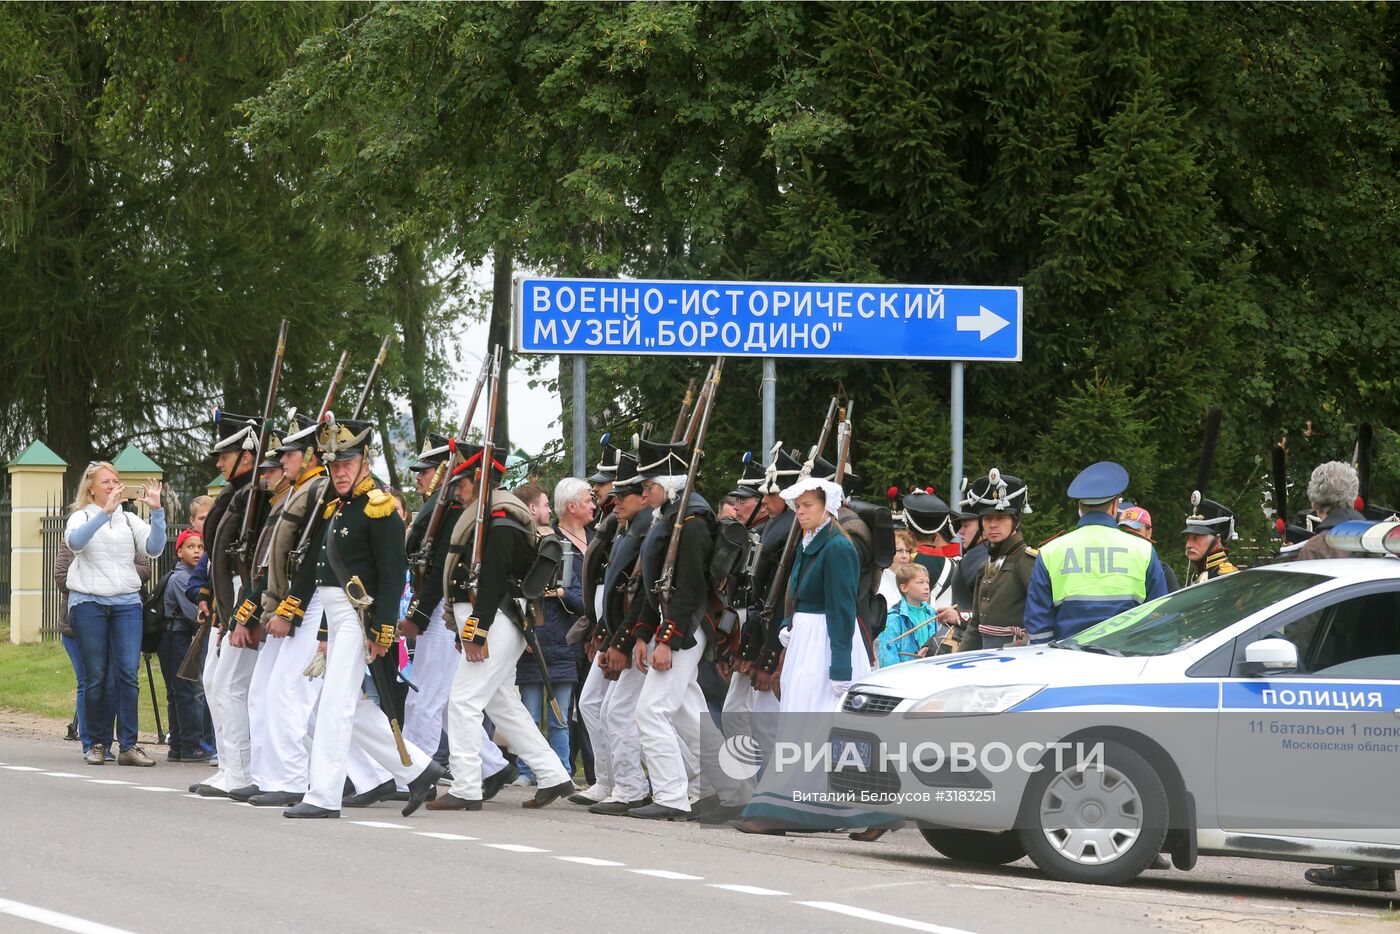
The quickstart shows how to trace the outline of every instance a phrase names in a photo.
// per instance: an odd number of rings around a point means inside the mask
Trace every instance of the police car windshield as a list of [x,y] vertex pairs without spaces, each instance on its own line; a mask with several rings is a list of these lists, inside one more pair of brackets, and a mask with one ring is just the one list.
[[1156,656],[1178,651],[1233,624],[1258,611],[1307,589],[1327,579],[1322,575],[1290,572],[1285,573],[1254,570],[1223,576],[1211,581],[1184,589],[1121,613],[1075,635],[1052,643],[1053,647],[1126,656]]

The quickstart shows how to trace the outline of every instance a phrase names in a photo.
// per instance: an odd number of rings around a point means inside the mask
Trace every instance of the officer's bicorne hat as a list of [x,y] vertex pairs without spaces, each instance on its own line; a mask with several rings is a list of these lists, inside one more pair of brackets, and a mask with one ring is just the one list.
[[1003,474],[996,468],[992,468],[986,477],[979,478],[970,485],[965,503],[977,516],[998,515],[1009,515],[1016,516],[1032,513],[1028,501],[1028,488],[1026,482],[1013,476]]
[[319,422],[308,416],[292,410],[286,430],[277,444],[269,443],[269,449],[275,456],[297,451],[306,450],[314,446]]
[[435,469],[447,460],[451,451],[450,439],[446,436],[429,432],[415,462],[409,466],[409,471],[420,472]]
[[611,495],[616,499],[628,495],[642,493],[642,479],[637,468],[637,459],[633,454],[626,452],[619,452],[618,461],[616,467],[616,477]]
[[689,472],[690,454],[684,442],[668,443],[657,442],[638,436],[633,436],[639,475],[643,480],[666,476],[684,476]]
[[216,409],[214,413],[214,442],[210,450],[210,455],[218,455],[225,452],[238,450],[254,452],[257,448],[260,425],[260,418],[253,416],[247,416],[224,412]]
[[604,434],[601,440],[602,453],[599,461],[595,466],[595,473],[587,478],[587,482],[594,485],[600,485],[615,482],[617,478],[619,450],[610,443],[610,434]]
[[1090,505],[1100,505],[1111,502],[1116,499],[1127,489],[1129,482],[1129,475],[1127,470],[1117,463],[1105,461],[1093,464],[1081,471],[1071,483],[1067,491],[1067,496],[1071,499]]
[[951,532],[951,510],[947,503],[935,494],[923,491],[915,491],[907,494],[902,498],[903,515],[906,527],[924,535],[932,535]]
[[[472,476],[480,468],[483,457],[484,448],[481,444],[467,443],[457,443],[455,447],[461,459],[446,482],[450,485],[465,476]],[[493,477],[502,477],[506,469],[505,462],[508,455],[505,447],[493,445],[493,455],[491,461],[491,473]]]
[[[835,465],[818,455],[813,462],[811,476],[817,479],[835,481],[836,471]],[[846,499],[852,495],[857,486],[858,476],[848,464],[841,481],[841,486]]]
[[1214,535],[1224,541],[1235,538],[1235,517],[1232,511],[1223,505],[1213,500],[1203,498],[1198,490],[1191,494],[1191,512],[1186,518],[1186,524],[1182,534]]
[[329,463],[341,458],[368,456],[373,444],[373,424],[367,421],[346,419],[337,421],[333,413],[328,413],[316,431],[316,446],[323,460]]

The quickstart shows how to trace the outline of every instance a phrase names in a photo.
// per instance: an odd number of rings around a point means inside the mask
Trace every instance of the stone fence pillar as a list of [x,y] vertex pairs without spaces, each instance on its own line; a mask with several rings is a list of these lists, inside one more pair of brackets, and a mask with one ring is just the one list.
[[56,505],[62,506],[63,482],[67,463],[40,441],[34,441],[6,467],[11,479],[11,561],[10,641],[14,643],[40,642],[42,625],[42,591],[45,572],[42,539],[42,517]]

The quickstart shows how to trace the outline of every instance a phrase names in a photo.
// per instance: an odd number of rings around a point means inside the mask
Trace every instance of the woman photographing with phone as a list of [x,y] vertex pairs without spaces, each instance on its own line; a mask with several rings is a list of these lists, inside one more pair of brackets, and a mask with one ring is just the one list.
[[[149,524],[137,514],[122,509],[126,489],[110,462],[94,462],[85,470],[65,528],[65,540],[74,555],[67,575],[69,620],[83,661],[85,718],[92,735],[87,762],[91,765],[104,764],[104,751],[112,742],[112,723],[116,715],[119,750],[118,765],[151,766],[156,763],[137,745],[138,667],[142,637],[141,581],[133,565],[139,550],[152,557],[162,554],[167,536],[159,480],[149,480],[142,500],[152,510]],[[109,669],[115,673],[113,694],[106,687]]]

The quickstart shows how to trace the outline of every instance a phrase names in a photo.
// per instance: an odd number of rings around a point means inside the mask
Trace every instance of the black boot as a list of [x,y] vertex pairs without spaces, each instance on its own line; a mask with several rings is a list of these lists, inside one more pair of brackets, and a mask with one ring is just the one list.
[[367,807],[387,798],[395,792],[395,783],[392,778],[379,785],[363,793],[342,800],[342,808],[362,808]]
[[642,819],[670,821],[688,821],[693,819],[695,815],[690,811],[674,808],[659,804],[653,803],[647,806],[633,809],[628,812],[626,816]]
[[287,818],[300,819],[340,818],[340,811],[322,808],[303,802],[283,811],[283,816]]
[[518,758],[512,755],[507,757],[507,765],[502,769],[482,781],[482,800],[490,800],[506,785],[512,782],[519,777]]
[[265,792],[249,798],[249,803],[257,807],[286,807],[302,803],[304,795],[300,793],[284,792]]
[[229,791],[228,796],[236,801],[243,802],[249,801],[252,797],[261,793],[261,789],[255,784],[251,784]]
[[548,788],[540,788],[532,799],[522,803],[522,807],[528,809],[537,809],[545,807],[558,799],[574,792],[575,787],[571,779]]
[[436,784],[443,776],[446,770],[431,760],[422,773],[409,783],[409,798],[401,812],[404,817],[409,816],[420,807],[423,803],[436,797]]

